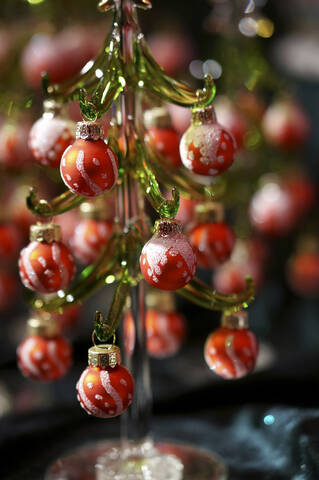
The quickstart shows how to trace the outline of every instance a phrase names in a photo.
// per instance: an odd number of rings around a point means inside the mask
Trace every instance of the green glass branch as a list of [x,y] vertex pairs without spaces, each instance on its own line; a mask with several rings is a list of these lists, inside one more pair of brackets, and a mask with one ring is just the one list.
[[176,216],[179,206],[179,193],[174,186],[172,189],[172,199],[168,200],[164,198],[161,192],[156,178],[150,166],[146,161],[147,151],[143,143],[137,139],[135,144],[136,154],[135,156],[136,164],[132,163],[133,173],[137,179],[146,197],[153,207],[162,218],[173,218]]
[[29,300],[31,308],[38,310],[42,310],[50,312],[55,311],[62,313],[65,308],[80,303],[105,283],[112,284],[116,279],[116,275],[119,269],[118,249],[119,236],[114,234],[101,254],[95,265],[91,265],[85,268],[69,288],[64,291],[59,291],[53,299],[47,300],[32,296]]
[[205,106],[211,103],[214,98],[216,92],[216,88],[213,79],[210,75],[205,75],[205,85],[203,89],[193,90],[185,84],[169,76],[156,62],[152,56],[143,37],[135,45],[136,69],[138,73],[138,86],[142,85],[145,89],[150,91],[163,100],[168,102],[187,107],[200,106]]
[[226,311],[237,311],[243,308],[247,308],[248,304],[254,299],[255,289],[254,282],[250,277],[246,277],[246,288],[241,292],[235,294],[227,295],[217,292],[197,278],[196,277],[188,283],[185,287],[177,291],[177,293],[183,296],[193,303],[205,308],[212,310]]
[[178,168],[178,169],[162,156],[160,152],[156,148],[150,137],[148,137],[147,148],[147,154],[150,167],[152,168],[159,181],[166,185],[171,187],[176,186],[182,195],[184,197],[200,201],[207,200],[213,200],[215,201],[221,199],[225,193],[226,185],[225,179],[220,179],[213,185],[203,185],[193,180],[191,174],[183,167]]
[[26,199],[27,206],[30,211],[35,215],[42,217],[54,217],[73,209],[79,206],[86,199],[78,195],[73,194],[71,191],[67,190],[63,193],[52,200],[48,201],[43,199],[37,199],[37,194],[36,189],[32,187],[29,194]]
[[124,280],[128,273],[123,270],[116,287],[112,301],[106,320],[104,322],[102,315],[97,316],[94,323],[94,329],[96,337],[102,342],[106,342],[110,337],[114,336],[120,322],[126,302],[128,296],[131,288],[130,283]]

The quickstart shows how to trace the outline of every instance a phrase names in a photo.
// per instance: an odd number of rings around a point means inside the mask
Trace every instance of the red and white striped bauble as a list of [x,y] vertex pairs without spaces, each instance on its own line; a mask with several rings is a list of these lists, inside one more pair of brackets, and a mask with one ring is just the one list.
[[42,165],[57,168],[60,166],[61,157],[66,148],[74,142],[74,136],[71,131],[69,122],[59,116],[53,117],[48,117],[45,113],[44,116],[36,121],[31,129],[29,136],[29,147],[36,161]]
[[180,151],[181,159],[185,167],[197,174],[207,176],[215,176],[219,175],[229,168],[233,162],[236,149],[236,143],[231,133],[216,121],[215,113],[213,107],[207,107],[204,109],[194,111],[192,115],[192,122],[190,126],[183,135],[180,144]]
[[235,245],[235,236],[233,231],[225,222],[218,222],[214,223],[200,223],[192,229],[189,235],[190,240],[196,254],[199,266],[206,268],[214,268],[228,260]]
[[63,180],[66,185],[73,193],[88,197],[94,197],[112,189],[116,182],[118,177],[118,161],[116,156],[110,147],[105,142],[103,138],[104,136],[103,125],[92,122],[79,122],[77,126],[76,141],[64,151],[60,166],[60,172]]
[[160,221],[156,228],[156,232],[152,238],[145,244],[142,250],[140,260],[140,266],[143,277],[151,286],[164,290],[176,290],[182,288],[191,280],[195,273],[196,267],[196,256],[186,236],[182,234],[181,224],[175,220],[169,221]]
[[17,350],[18,364],[19,368],[24,375],[34,380],[45,382],[59,379],[66,374],[70,367],[72,362],[72,349],[68,342],[61,336],[56,336],[52,338],[44,338],[38,335],[31,335],[26,338],[19,346]]
[[[134,381],[129,371],[116,360],[114,367],[108,366],[102,367],[99,365],[93,367],[94,360],[90,362],[90,351],[97,351],[103,349],[103,344],[96,347],[92,347],[89,351],[89,365],[82,373],[76,387],[80,404],[85,411],[90,415],[102,418],[108,418],[115,417],[123,413],[128,407],[132,401],[134,390]],[[101,363],[100,359],[96,358],[96,364]],[[119,347],[111,346],[114,349]]]
[[82,219],[76,227],[74,233],[72,240],[71,239],[72,250],[74,254],[79,260],[85,264],[93,263],[98,257],[109,240],[111,236],[113,228],[113,223],[109,221],[100,221],[92,219]]
[[233,326],[230,321],[229,327],[223,326],[210,334],[206,341],[204,349],[204,354],[207,365],[217,374],[227,379],[237,379],[245,376],[251,372],[255,367],[258,351],[258,343],[253,333],[247,328],[248,324],[241,325],[240,323],[245,316],[245,312],[239,312],[236,314],[232,314],[231,318],[236,320]]
[[[181,347],[186,335],[186,323],[184,318],[179,312],[164,312],[153,309],[148,309],[145,318],[145,323],[148,354],[156,358],[165,358],[175,355]],[[124,327],[125,345],[128,353],[132,353],[134,346],[135,334],[135,330],[133,318],[131,314],[126,314],[125,319]]]
[[75,269],[74,259],[69,249],[61,242],[54,241],[50,243],[32,241],[21,251],[19,261],[19,269],[21,280],[26,287],[40,293],[51,293],[67,287],[74,277]]

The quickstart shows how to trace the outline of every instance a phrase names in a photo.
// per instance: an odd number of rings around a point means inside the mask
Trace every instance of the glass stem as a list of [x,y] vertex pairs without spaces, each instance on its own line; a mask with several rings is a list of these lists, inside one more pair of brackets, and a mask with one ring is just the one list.
[[[132,404],[128,410],[121,418],[121,437],[124,448],[128,443],[141,444],[148,439],[150,428],[150,421],[152,405],[152,398],[149,367],[146,345],[145,316],[145,299],[144,282],[140,282],[136,287],[132,287],[130,296],[131,304],[130,308],[134,323],[135,339],[133,351],[128,353],[123,347],[122,351],[125,363],[133,375],[135,383],[135,391]],[[120,125],[127,149],[136,133],[143,129],[143,120],[139,96],[133,88],[126,86],[117,104],[117,113],[116,118],[120,120]],[[129,165],[123,165],[124,171],[123,181],[119,187],[118,198],[118,210],[120,225],[123,231],[127,231],[135,220],[145,213],[141,211],[141,199],[138,184],[129,174]],[[121,35],[121,47],[124,64],[128,67],[133,63],[133,44],[136,34],[137,23],[134,6],[132,0],[118,0],[117,5],[117,14]],[[130,266],[133,276],[139,267],[137,257],[136,264]]]

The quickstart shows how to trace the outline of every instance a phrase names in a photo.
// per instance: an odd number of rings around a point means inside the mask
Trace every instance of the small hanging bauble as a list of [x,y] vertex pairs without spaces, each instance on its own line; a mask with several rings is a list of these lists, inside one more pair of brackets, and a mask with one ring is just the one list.
[[85,264],[93,263],[97,259],[109,240],[113,230],[113,223],[106,219],[109,215],[108,209],[104,202],[99,204],[95,203],[85,202],[80,206],[82,218],[76,227],[71,241],[72,249],[76,257]]
[[22,236],[21,232],[17,226],[14,223],[4,222],[0,224],[0,257],[1,263],[6,263],[14,260],[16,261],[22,241]]
[[291,150],[300,147],[306,140],[309,134],[310,128],[310,124],[309,119],[304,111],[296,104],[292,101],[288,100],[280,100],[269,106],[264,115],[262,121],[262,126],[264,134],[268,141],[276,146],[287,150]]
[[29,133],[29,147],[36,161],[45,166],[56,168],[60,166],[61,157],[66,148],[73,143],[74,139],[70,122],[59,116],[60,105],[52,100],[46,100],[44,103],[44,112],[42,117],[35,122]]
[[21,251],[19,261],[19,268],[21,280],[26,287],[40,293],[51,293],[67,287],[72,280],[75,272],[75,266],[73,257],[67,247],[60,241],[61,235],[61,231],[59,226],[52,223],[40,224],[32,225],[30,229],[30,238],[31,242]]
[[317,194],[317,190],[315,184],[301,172],[296,172],[295,174],[289,175],[283,179],[283,189],[288,192],[293,202],[295,207],[296,213],[300,216],[304,215],[310,209],[313,207],[316,201]]
[[197,109],[192,112],[192,122],[190,126],[183,135],[180,144],[180,153],[182,161],[186,168],[197,174],[207,176],[216,176],[222,173],[232,165],[236,148],[236,143],[230,132],[218,123],[216,119],[214,108],[210,106],[201,109]]
[[128,407],[132,400],[134,389],[134,382],[130,373],[125,367],[121,365],[121,358],[119,346],[105,344],[104,345],[94,346],[89,349],[89,365],[83,372],[77,384],[78,399],[82,407],[88,414],[103,418],[108,418],[117,416],[123,413]]
[[317,297],[319,294],[319,254],[317,250],[313,252],[304,252],[296,254],[289,262],[287,268],[287,280],[292,289],[298,294],[307,297]]
[[177,167],[181,166],[181,160],[179,150],[180,136],[173,127],[168,113],[166,109],[167,108],[160,107],[149,110],[147,110],[144,115],[144,120],[147,131],[156,148],[173,166]]
[[212,204],[200,204],[195,209],[197,222],[190,232],[189,237],[197,257],[198,265],[204,268],[214,268],[228,260],[235,244],[235,236],[233,231],[223,220],[223,210],[220,204],[210,203]]
[[62,178],[67,187],[74,193],[82,196],[91,197],[97,196],[112,189],[118,177],[118,160],[111,148],[107,145],[103,139],[103,128],[101,124],[90,122],[79,122],[77,126],[76,141],[64,151],[61,161],[60,170]]
[[263,234],[276,236],[285,235],[293,228],[298,218],[298,216],[291,195],[276,182],[269,182],[254,194],[251,200],[249,213],[251,222],[255,229]]
[[40,318],[31,318],[28,322],[28,331],[29,335],[19,346],[17,350],[18,364],[19,368],[24,375],[34,380],[45,382],[59,379],[66,374],[70,367],[72,362],[72,350],[70,345],[63,337],[59,335],[59,329],[53,320],[49,321],[39,317]]
[[204,350],[205,359],[210,369],[219,375],[227,379],[236,379],[247,375],[254,369],[258,352],[258,343],[253,333],[248,328],[247,312],[240,311],[229,315],[224,314],[222,318],[222,326],[210,335],[207,339]]
[[32,158],[29,150],[27,146],[27,141],[30,127],[28,123],[20,121],[22,122],[16,124],[6,123],[0,128],[0,166],[11,169],[20,169],[29,167]]
[[251,276],[255,285],[257,291],[260,288],[263,282],[263,271],[262,266],[255,261],[251,260],[247,260],[244,262],[236,262],[231,260],[222,265],[213,272],[213,284],[215,289],[219,292],[225,294],[232,294],[242,292],[246,286],[246,276]]
[[[186,322],[184,317],[180,313],[176,311],[176,307],[173,294],[170,292],[164,292],[157,290],[148,293],[146,297],[146,304],[147,308],[145,318],[145,324],[147,345],[147,349],[150,356],[157,358],[165,358],[176,354],[179,350],[186,336]],[[124,334],[126,351],[130,354],[133,352],[135,341],[135,329],[134,322],[131,312],[125,315],[124,328]]]
[[230,101],[230,99],[224,96],[218,96],[214,102],[217,117],[220,124],[231,132],[236,142],[237,148],[239,149],[243,148],[244,144],[244,140],[249,128],[248,124],[245,118],[238,109],[235,104]]
[[196,256],[187,238],[182,232],[182,228],[180,222],[173,220],[165,220],[156,222],[155,233],[151,239],[147,242],[143,248],[140,259],[140,265],[141,271],[146,281],[154,287],[164,290],[176,290],[182,288],[191,280],[195,273],[196,267]]

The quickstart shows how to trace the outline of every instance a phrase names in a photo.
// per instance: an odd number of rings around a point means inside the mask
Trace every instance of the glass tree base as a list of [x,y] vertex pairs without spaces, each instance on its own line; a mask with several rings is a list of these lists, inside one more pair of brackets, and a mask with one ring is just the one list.
[[126,447],[115,441],[95,444],[80,448],[69,455],[57,460],[49,469],[44,480],[169,480],[227,480],[227,468],[216,455],[189,445],[166,443],[158,443],[155,448],[151,441],[136,445],[128,444]]

